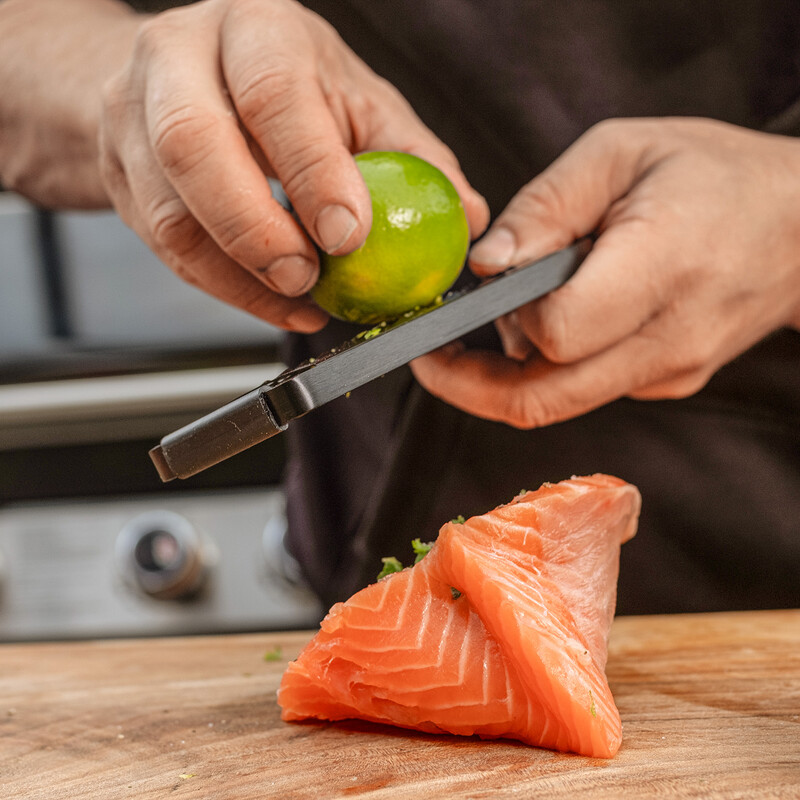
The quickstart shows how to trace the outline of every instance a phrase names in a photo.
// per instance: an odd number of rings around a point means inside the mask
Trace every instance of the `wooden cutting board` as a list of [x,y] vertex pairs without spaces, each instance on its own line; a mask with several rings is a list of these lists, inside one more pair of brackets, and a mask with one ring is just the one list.
[[624,743],[617,757],[608,761],[558,754],[513,743],[417,734],[365,723],[329,724],[287,724],[280,721],[274,694],[287,659],[294,658],[311,634],[299,633],[0,646],[0,798],[19,800],[210,798],[216,800],[350,798],[593,798],[800,798],[800,610],[686,616],[621,618],[613,624],[608,674],[624,723]]

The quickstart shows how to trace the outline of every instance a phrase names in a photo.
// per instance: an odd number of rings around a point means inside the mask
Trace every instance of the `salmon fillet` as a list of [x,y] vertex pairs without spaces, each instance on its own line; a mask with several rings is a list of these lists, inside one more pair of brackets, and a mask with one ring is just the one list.
[[522,494],[486,514],[445,524],[429,553],[414,566],[383,578],[332,607],[314,638],[284,674],[277,696],[284,720],[356,718],[429,732],[513,738],[533,745],[595,757],[613,757],[621,744],[621,721],[605,676],[608,634],[614,613],[620,545],[635,534],[641,500],[637,488],[611,476],[596,475],[550,484]]

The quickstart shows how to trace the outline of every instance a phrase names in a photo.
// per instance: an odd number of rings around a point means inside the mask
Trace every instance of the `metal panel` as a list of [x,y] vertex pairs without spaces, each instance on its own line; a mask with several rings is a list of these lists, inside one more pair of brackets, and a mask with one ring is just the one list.
[[[308,589],[294,582],[296,566],[281,545],[284,527],[283,493],[276,487],[268,489],[165,496],[147,496],[126,500],[29,503],[0,509],[0,557],[3,561],[0,598],[0,640],[141,635],[303,628],[317,624],[323,611]],[[127,584],[126,558],[132,554],[117,551],[121,532],[132,523],[155,511],[179,515],[204,540],[208,557],[208,582],[198,595],[187,599],[164,600],[148,596]]]
[[34,211],[28,203],[14,194],[0,192],[0,355],[34,353],[40,352],[50,346],[47,325],[47,319],[36,239]]
[[111,347],[119,345],[194,346],[274,342],[281,336],[278,329],[209,296],[176,277],[113,212],[69,212],[58,215],[57,224],[70,308],[72,325],[77,345],[97,347]]
[[160,438],[176,414],[190,421],[195,414],[203,413],[248,391],[253,386],[275,377],[283,369],[281,364],[266,363],[259,365],[235,366],[206,369],[0,385],[0,449],[128,440],[143,437]]

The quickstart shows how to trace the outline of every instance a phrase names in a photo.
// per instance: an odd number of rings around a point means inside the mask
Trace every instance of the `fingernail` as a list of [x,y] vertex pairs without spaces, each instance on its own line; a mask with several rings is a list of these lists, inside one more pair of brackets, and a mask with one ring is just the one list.
[[322,209],[316,218],[316,232],[318,242],[326,252],[332,253],[344,245],[357,226],[357,221],[349,209],[340,205],[331,205]]
[[487,267],[503,268],[511,265],[517,248],[515,236],[508,228],[498,227],[488,233],[470,249],[470,260]]
[[317,266],[303,256],[295,254],[278,257],[263,270],[265,281],[273,290],[283,295],[292,297],[301,295],[313,285],[317,272]]

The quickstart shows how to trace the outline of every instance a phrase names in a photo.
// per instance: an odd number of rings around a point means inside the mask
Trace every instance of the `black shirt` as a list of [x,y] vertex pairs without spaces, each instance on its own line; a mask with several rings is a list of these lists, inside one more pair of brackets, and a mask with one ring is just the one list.
[[[623,614],[795,606],[800,600],[800,332],[780,331],[720,371],[703,391],[686,400],[655,402],[619,401],[575,420],[528,432],[470,417],[432,398],[402,369],[301,420],[291,428],[290,544],[315,588],[328,601],[341,599],[375,576],[382,554],[409,560],[411,538],[433,539],[441,523],[459,514],[480,513],[540,483],[598,471],[612,473],[638,485],[644,498],[639,535],[623,548],[618,605]],[[560,2],[459,0],[397,2],[322,0],[307,3],[329,19],[361,57],[402,91],[430,127],[455,151],[468,178],[498,213],[513,194],[594,123],[607,117],[698,115],[782,133],[800,132],[800,12],[794,2],[685,2],[678,0],[626,4],[608,0]],[[294,362],[322,352],[354,331],[336,322],[314,337],[290,337],[289,360]],[[484,347],[493,341],[489,328],[476,337]]]

